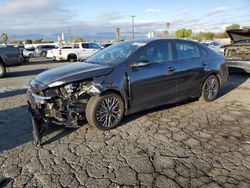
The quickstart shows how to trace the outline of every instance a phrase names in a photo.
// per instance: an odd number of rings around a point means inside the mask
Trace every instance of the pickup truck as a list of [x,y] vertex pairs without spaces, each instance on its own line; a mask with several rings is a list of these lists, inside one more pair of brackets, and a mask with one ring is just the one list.
[[83,43],[79,43],[73,44],[71,48],[63,48],[59,49],[58,53],[55,54],[55,58],[57,61],[61,61],[65,60],[70,62],[74,62],[78,60],[82,60],[86,59],[90,56],[94,54],[103,48],[98,44],[96,43],[91,43],[85,42]]
[[21,48],[10,46],[6,46],[8,47],[1,46],[0,49],[0,78],[4,77],[6,73],[6,68],[12,66],[19,65],[25,61],[25,60],[20,49]]

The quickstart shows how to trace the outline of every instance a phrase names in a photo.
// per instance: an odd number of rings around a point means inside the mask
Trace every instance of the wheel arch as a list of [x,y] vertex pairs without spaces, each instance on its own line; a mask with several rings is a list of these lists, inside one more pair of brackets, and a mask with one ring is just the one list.
[[0,64],[3,64],[6,68],[6,64],[3,57],[1,55],[0,58]]
[[76,57],[77,60],[77,55],[75,53],[71,53],[67,55],[67,59],[70,59],[68,58],[72,56]]

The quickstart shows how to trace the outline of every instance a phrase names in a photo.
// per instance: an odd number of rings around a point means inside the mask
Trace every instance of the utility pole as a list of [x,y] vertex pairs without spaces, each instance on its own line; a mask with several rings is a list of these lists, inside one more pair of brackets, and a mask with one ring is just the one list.
[[70,27],[68,27],[69,37],[69,41],[71,41],[71,34],[72,28]]
[[134,30],[134,25],[135,27],[134,22],[134,18],[137,17],[133,15],[131,16],[132,20],[132,39],[136,38],[134,36],[135,33]]

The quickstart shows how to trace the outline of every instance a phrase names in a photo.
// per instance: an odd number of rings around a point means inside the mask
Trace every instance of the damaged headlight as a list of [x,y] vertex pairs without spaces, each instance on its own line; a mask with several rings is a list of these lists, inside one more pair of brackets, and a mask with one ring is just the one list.
[[57,81],[48,85],[50,88],[57,87],[62,85],[66,83],[63,81]]

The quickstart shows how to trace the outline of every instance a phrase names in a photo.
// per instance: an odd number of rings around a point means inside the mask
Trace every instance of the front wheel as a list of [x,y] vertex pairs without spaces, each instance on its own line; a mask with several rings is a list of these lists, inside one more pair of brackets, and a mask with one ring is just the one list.
[[6,68],[1,62],[0,64],[0,78],[4,77],[6,73]]
[[99,129],[104,130],[109,130],[114,128],[118,126],[122,119],[124,115],[124,102],[122,98],[118,95],[114,93],[111,93],[100,96],[92,96],[88,102],[86,109],[86,117],[89,124],[95,126]]
[[201,96],[203,100],[207,101],[205,102],[210,102],[216,99],[218,94],[219,90],[220,87],[218,78],[214,75],[210,75],[205,81],[202,87],[202,96]]

